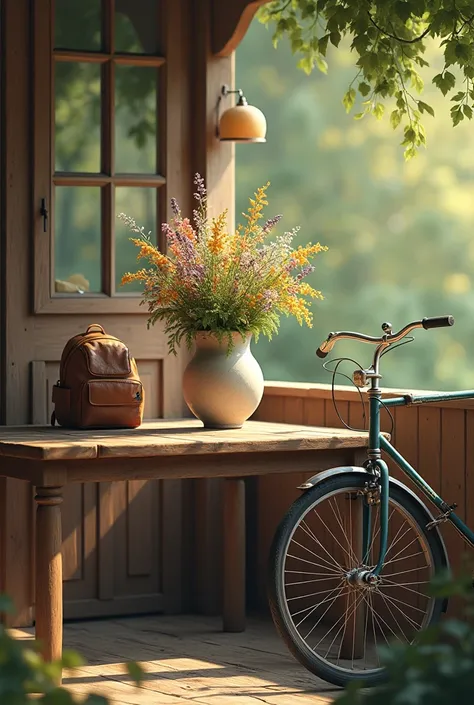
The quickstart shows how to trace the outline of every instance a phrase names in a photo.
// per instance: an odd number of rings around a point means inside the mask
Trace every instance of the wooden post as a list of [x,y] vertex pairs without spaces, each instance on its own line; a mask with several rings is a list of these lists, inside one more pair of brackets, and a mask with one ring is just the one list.
[[245,594],[246,590],[245,571],[245,484],[243,479],[224,479],[223,517],[224,555],[223,559],[224,567],[223,623],[223,630],[229,632],[241,632],[245,630]]
[[36,637],[41,643],[42,653],[46,661],[58,660],[62,655],[63,604],[62,589],[62,559],[61,552],[62,536],[61,517],[62,487],[37,487],[35,499],[37,503],[36,528]]

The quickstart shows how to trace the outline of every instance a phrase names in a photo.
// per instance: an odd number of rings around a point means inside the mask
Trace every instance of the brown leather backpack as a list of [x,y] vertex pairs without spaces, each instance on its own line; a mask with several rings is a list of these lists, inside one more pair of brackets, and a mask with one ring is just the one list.
[[85,332],[75,336],[69,340],[63,351],[60,364],[60,378],[57,384],[53,387],[52,400],[55,406],[51,420],[52,426],[56,421],[62,426],[73,428],[136,428],[142,423],[144,403],[144,390],[140,380],[136,363],[125,344],[115,337],[106,333],[101,325],[91,324]]

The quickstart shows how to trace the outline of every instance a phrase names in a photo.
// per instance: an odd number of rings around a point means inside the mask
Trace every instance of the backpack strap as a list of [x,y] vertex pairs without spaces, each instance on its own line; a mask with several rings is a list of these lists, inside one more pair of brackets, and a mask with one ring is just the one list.
[[56,423],[56,414],[54,410],[53,411],[51,415],[51,426],[54,427]]

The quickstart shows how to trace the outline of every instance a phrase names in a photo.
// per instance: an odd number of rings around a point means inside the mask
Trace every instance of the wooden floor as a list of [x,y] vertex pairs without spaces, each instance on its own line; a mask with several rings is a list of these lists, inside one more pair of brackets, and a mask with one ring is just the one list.
[[[222,633],[220,619],[195,616],[152,616],[69,623],[65,625],[65,648],[77,649],[86,659],[89,664],[65,676],[64,684],[78,695],[93,692],[107,696],[114,705],[257,705],[325,705],[332,702],[340,691],[313,676],[295,661],[277,635],[271,622],[263,618],[251,619],[246,632],[238,634]],[[146,677],[140,688],[135,687],[125,673],[124,663],[131,660],[139,661],[146,672]],[[12,630],[16,637],[26,638],[31,637],[31,630]]]

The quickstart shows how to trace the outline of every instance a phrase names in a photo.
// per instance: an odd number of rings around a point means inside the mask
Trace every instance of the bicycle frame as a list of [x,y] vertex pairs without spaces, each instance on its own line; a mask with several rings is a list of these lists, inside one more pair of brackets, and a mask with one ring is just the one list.
[[[416,471],[386,438],[380,430],[380,412],[382,407],[408,406],[414,404],[418,405],[428,403],[474,398],[474,390],[421,395],[406,395],[382,399],[381,392],[374,378],[371,388],[368,392],[370,413],[368,456],[370,464],[378,470],[380,477],[380,549],[378,562],[372,573],[377,576],[381,573],[384,563],[387,549],[388,527],[389,473],[387,464],[381,459],[381,451],[385,452],[396,464],[402,471],[441,512],[438,523],[450,521],[468,544],[474,548],[474,533],[456,514],[453,510]],[[367,558],[370,542],[370,525],[371,509],[370,505],[365,505],[363,517],[363,556]]]

